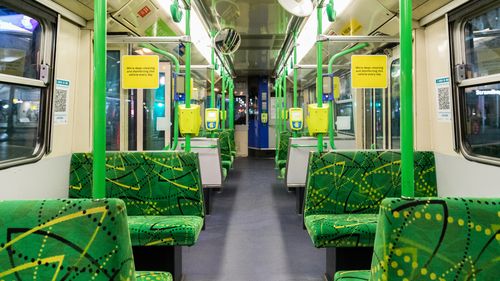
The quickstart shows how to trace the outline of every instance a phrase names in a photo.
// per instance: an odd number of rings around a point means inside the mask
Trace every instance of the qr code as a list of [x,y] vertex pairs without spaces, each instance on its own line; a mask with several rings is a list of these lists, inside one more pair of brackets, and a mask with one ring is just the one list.
[[54,112],[66,112],[67,110],[67,90],[64,90],[56,89],[55,93],[54,104]]
[[449,110],[451,109],[450,102],[450,93],[449,88],[438,88],[438,109],[441,110]]

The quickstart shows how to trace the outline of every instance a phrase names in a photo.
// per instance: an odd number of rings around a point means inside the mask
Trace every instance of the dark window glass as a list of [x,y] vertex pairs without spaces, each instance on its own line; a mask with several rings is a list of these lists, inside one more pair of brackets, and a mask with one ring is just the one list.
[[470,154],[487,156],[491,157],[500,158],[500,83],[482,86],[470,87],[464,89],[465,121],[462,127],[464,134],[464,144],[465,148]]
[[391,67],[391,81],[390,104],[390,115],[391,137],[392,149],[400,149],[400,60],[398,59],[392,62]]
[[246,113],[247,109],[246,98],[245,96],[236,96],[235,99],[235,105],[234,103],[235,109],[234,113],[235,115],[235,125],[246,125]]
[[10,160],[14,159],[30,157],[35,154],[38,144],[38,137],[40,134],[40,107],[41,89],[0,83],[0,161]]
[[110,151],[115,151],[120,150],[120,51],[107,51],[107,68],[106,91],[106,149]]
[[7,8],[0,5],[0,73],[29,78],[39,79],[38,68],[38,63],[40,56],[40,47],[42,27],[38,21],[30,17]]
[[465,23],[465,43],[466,61],[468,69],[468,78],[480,77],[500,73],[500,7],[497,6],[476,17],[469,20]]
[[165,118],[166,105],[165,98],[165,73],[161,72],[160,75],[160,84],[158,89],[150,90],[144,90],[144,98],[143,115],[144,125],[143,130],[144,150],[162,150],[165,146],[165,130],[157,130],[158,118]]

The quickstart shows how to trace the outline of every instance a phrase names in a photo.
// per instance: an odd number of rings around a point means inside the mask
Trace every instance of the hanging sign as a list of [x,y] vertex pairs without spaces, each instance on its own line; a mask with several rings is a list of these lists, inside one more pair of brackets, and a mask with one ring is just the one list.
[[387,88],[388,84],[387,79],[387,56],[383,55],[353,55],[351,59],[352,87],[355,88]]
[[122,57],[121,63],[122,65],[122,89],[155,89],[159,88],[159,56],[150,55],[144,56],[138,55],[126,55]]

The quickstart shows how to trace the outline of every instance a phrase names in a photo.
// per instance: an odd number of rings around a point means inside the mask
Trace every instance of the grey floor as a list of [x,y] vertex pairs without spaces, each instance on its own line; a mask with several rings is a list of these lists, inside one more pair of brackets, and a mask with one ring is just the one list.
[[183,250],[183,270],[186,281],[311,281],[322,280],[322,274],[325,268],[325,250],[314,248],[306,231],[302,229],[301,217],[295,213],[295,195],[286,191],[282,181],[277,180],[272,159],[247,158],[239,158],[230,172],[222,193],[214,194],[212,213],[206,220],[206,230],[201,233],[198,243],[194,246]]

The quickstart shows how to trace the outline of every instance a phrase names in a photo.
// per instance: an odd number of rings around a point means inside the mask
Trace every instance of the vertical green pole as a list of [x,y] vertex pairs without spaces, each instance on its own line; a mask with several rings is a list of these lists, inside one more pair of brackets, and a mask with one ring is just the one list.
[[93,112],[94,116],[93,121],[93,158],[93,189],[92,194],[93,198],[105,198],[106,194],[105,170],[106,146],[106,112],[105,108],[106,98],[106,54],[107,14],[107,0],[94,1],[94,91]]
[[[192,42],[186,42],[185,48],[186,52],[185,69],[185,90],[186,94],[185,98],[187,103],[185,104],[186,108],[190,108],[191,104],[191,46]],[[190,6],[186,8],[185,31],[186,35],[190,37],[190,15],[191,9],[190,4],[191,6],[190,0],[186,0],[186,3]],[[191,135],[187,134],[185,137],[185,151],[190,153],[191,149]]]
[[[317,66],[317,84],[316,88],[317,98],[317,104],[319,108],[323,107],[322,97],[323,95],[323,78],[322,63],[323,59],[322,52],[322,45],[323,45],[321,41],[317,41],[316,44]],[[317,35],[322,35],[322,3],[319,3],[317,9]],[[318,152],[323,152],[323,134],[318,134],[317,138],[318,138],[317,148]]]
[[281,78],[277,78],[276,81],[276,132],[276,151],[275,160],[277,164],[278,158],[278,152],[280,139],[281,127],[281,96]]
[[400,12],[401,54],[401,82],[400,86],[401,96],[401,152],[402,192],[402,196],[407,197],[414,197],[414,154],[413,117],[413,91],[412,70],[413,66],[412,39],[412,0],[400,0]]
[[230,129],[234,129],[234,82],[231,78],[229,86],[229,127]]
[[221,98],[221,108],[222,116],[225,118],[222,118],[221,123],[221,129],[223,130],[225,129],[226,121],[225,117],[226,117],[225,98],[225,96],[227,88],[227,77],[224,71],[223,73],[222,85]]
[[287,82],[286,84],[287,76],[287,68],[286,64],[285,64],[283,76],[283,122],[282,126],[283,131],[287,131],[287,107]]
[[215,35],[215,31],[212,31],[211,34],[211,40],[212,38],[211,45],[211,97],[210,108],[215,108],[216,106],[215,87],[215,53],[214,42],[213,42]]
[[[297,31],[294,31],[294,40],[293,59],[293,64],[294,68],[293,70],[294,74],[293,81],[293,107],[296,108],[298,107],[298,69],[296,68],[297,62],[298,64],[297,57]],[[297,138],[297,131],[293,130],[293,136]]]

